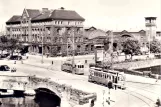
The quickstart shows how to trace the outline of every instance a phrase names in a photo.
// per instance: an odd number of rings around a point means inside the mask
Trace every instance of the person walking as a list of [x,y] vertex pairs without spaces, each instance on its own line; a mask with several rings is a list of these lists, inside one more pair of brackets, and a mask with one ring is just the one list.
[[156,74],[156,82],[158,82],[159,76],[160,75]]
[[115,86],[114,84],[115,87],[115,91],[117,89],[118,77],[117,75],[115,78]]

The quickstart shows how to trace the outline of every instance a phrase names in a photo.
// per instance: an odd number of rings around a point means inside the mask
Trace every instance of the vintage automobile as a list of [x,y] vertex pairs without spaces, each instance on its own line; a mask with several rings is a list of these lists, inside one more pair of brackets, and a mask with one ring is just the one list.
[[12,60],[22,60],[22,56],[14,55],[12,56],[10,56],[9,59]]
[[16,69],[15,68],[9,69],[11,68],[7,65],[0,65],[0,71],[7,71],[16,72]]

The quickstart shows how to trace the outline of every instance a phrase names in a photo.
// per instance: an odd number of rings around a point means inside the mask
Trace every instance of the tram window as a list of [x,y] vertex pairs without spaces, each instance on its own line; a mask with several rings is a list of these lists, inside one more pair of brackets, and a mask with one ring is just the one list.
[[96,76],[98,76],[98,73],[96,71]]
[[84,68],[84,65],[82,65],[82,68]]

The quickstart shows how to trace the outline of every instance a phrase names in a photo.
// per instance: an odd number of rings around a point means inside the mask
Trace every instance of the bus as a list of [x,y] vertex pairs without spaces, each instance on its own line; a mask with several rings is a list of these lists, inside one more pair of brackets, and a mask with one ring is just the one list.
[[[91,67],[89,70],[90,73],[88,77],[88,81],[90,82],[94,82],[99,84],[103,84],[103,85],[107,86],[109,82],[111,82],[115,85],[117,85],[118,88],[122,89],[126,89],[125,83],[125,79],[126,79],[124,74],[123,72],[119,72],[114,70],[108,70],[104,71],[100,68]],[[117,83],[116,84],[116,79],[117,79]]]
[[[73,69],[72,62],[73,61],[65,61],[61,66],[61,70],[67,72],[72,73],[72,70],[75,74],[82,75],[84,75],[84,64],[80,62],[76,63],[74,63],[74,67]],[[73,71],[73,70],[74,70],[75,71]]]

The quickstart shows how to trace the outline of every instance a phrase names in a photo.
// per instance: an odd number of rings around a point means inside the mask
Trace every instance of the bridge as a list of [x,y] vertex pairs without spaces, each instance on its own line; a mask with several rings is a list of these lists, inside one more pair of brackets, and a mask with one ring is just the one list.
[[61,103],[63,103],[62,99],[66,99],[66,101],[68,101],[78,105],[82,105],[88,103],[90,98],[91,99],[92,99],[97,97],[95,93],[91,93],[82,91],[77,89],[75,89],[70,86],[68,86],[65,84],[58,83],[54,81],[51,81],[50,78],[42,78],[34,76],[16,76],[4,75],[0,75],[0,89],[4,89],[17,91],[21,91],[23,92],[27,90],[31,90],[44,89],[49,90],[53,92],[61,99]]

